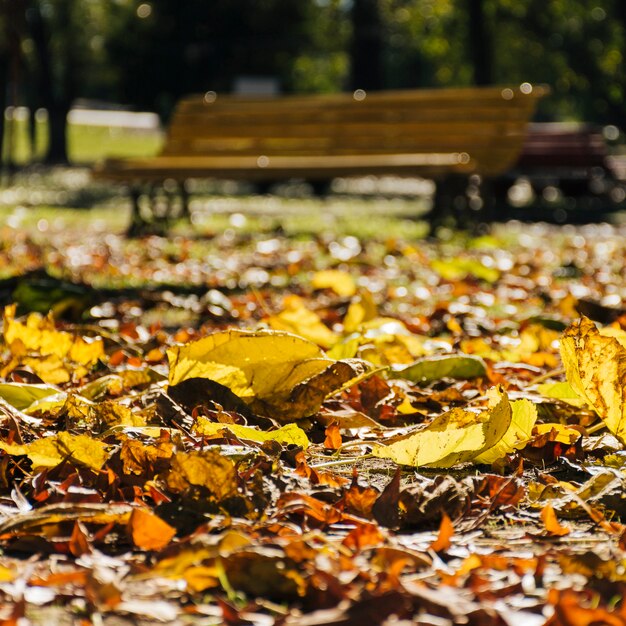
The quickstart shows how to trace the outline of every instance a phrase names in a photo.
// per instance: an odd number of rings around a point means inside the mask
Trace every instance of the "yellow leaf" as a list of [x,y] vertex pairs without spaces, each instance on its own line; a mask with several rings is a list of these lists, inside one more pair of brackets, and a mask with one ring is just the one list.
[[15,579],[16,573],[7,567],[0,564],[0,582],[10,582]]
[[344,271],[334,269],[317,271],[313,276],[311,283],[313,289],[321,289],[330,288],[338,295],[344,297],[350,297],[356,293],[356,284],[354,279],[351,275]]
[[282,312],[277,315],[270,317],[268,321],[270,327],[275,330],[280,330],[292,332],[311,341],[324,348],[328,348],[335,344],[338,339],[338,335],[325,326],[317,314],[308,308],[304,300],[297,296],[291,295],[284,299],[284,308]]
[[542,435],[550,433],[554,430],[554,436],[553,441],[559,442],[567,445],[571,445],[580,439],[581,434],[578,430],[571,428],[559,423],[547,423],[543,424],[535,425],[535,435]]
[[262,431],[255,428],[233,424],[227,424],[212,422],[203,417],[199,417],[194,426],[194,431],[201,435],[211,437],[225,430],[232,432],[237,438],[259,442],[263,442],[273,440],[285,445],[293,444],[307,449],[310,443],[303,429],[294,424],[288,424],[274,431]]
[[18,364],[30,366],[40,378],[46,382],[54,384],[68,382],[72,374],[77,378],[82,377],[104,354],[104,346],[101,339],[84,339],[63,331],[56,331],[52,317],[43,317],[37,313],[31,313],[23,323],[15,320],[15,304],[4,308],[4,325],[3,332],[4,340]]
[[115,401],[108,400],[92,406],[90,411],[93,421],[98,424],[100,430],[105,430],[111,427],[120,425],[138,427],[146,425],[143,417],[133,412],[130,408]]
[[439,416],[426,428],[416,433],[405,436],[389,445],[375,445],[372,454],[377,457],[390,459],[401,465],[439,467],[443,468],[471,461],[497,444],[508,431],[511,421],[512,410],[507,395],[500,388],[494,388],[489,391],[490,400],[488,409],[478,414],[460,409],[454,409]]
[[511,422],[508,429],[505,433],[500,441],[495,445],[476,457],[473,462],[488,464],[492,463],[517,449],[523,448],[530,438],[537,418],[537,410],[535,404],[528,400],[524,399],[511,402]]
[[344,331],[348,333],[357,331],[362,324],[374,319],[377,315],[377,307],[371,292],[364,290],[359,294],[358,298],[354,299],[349,306],[343,321]]
[[75,435],[65,432],[61,432],[56,435],[39,439],[25,445],[7,444],[0,441],[0,448],[12,455],[27,455],[35,468],[40,467],[55,467],[64,460],[95,470],[100,470],[108,458],[107,445],[84,435]]
[[568,382],[555,382],[553,383],[545,383],[537,386],[537,388],[540,394],[547,398],[560,400],[566,403],[579,408],[586,406],[587,402],[576,392]]
[[316,344],[301,337],[281,331],[265,331],[253,332],[237,330],[227,330],[167,351],[170,367],[169,382],[172,386],[190,378],[208,378],[226,387],[250,405],[254,412],[283,421],[293,421],[316,413],[325,397],[334,392],[369,369],[369,365],[362,361],[351,359],[336,361],[328,358]]
[[486,266],[478,260],[470,258],[457,257],[444,260],[438,259],[431,261],[431,266],[440,276],[446,280],[454,282],[465,279],[470,275],[488,282],[492,283],[498,280],[500,276],[500,272],[494,268]]
[[561,357],[566,373],[567,380],[576,393],[582,397],[595,411],[614,435],[626,444],[626,350],[617,338],[602,335],[591,320],[584,317],[570,325],[565,331],[561,339]]
[[175,492],[184,492],[193,487],[203,487],[212,493],[218,501],[237,493],[237,472],[232,461],[213,449],[203,451],[194,451],[187,453],[180,452],[173,457],[171,467],[166,479],[168,487]]

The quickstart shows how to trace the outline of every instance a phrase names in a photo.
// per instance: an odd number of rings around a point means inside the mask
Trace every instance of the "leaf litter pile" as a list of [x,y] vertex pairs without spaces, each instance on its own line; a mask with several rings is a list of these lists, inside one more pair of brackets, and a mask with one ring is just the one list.
[[513,224],[487,237],[421,241],[324,235],[288,237],[281,233],[246,235],[232,229],[208,239],[153,237],[131,242],[115,235],[61,232],[42,240],[6,227],[0,234],[2,332],[0,343],[0,618],[5,623],[168,623],[292,625],[371,624],[574,626],[626,623],[626,308],[624,228],[606,226],[556,227]]

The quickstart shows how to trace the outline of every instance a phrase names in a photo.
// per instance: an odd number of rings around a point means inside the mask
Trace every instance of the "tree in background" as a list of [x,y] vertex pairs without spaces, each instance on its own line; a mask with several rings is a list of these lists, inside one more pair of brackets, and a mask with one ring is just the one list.
[[384,27],[381,8],[379,0],[353,0],[350,14],[352,29],[350,62],[351,86],[352,90],[357,88],[379,90],[384,88],[385,82],[383,63]]
[[[210,90],[230,92],[238,75],[276,77],[282,92],[329,92],[350,88],[405,88],[483,84],[548,83],[554,94],[540,104],[543,117],[626,125],[626,72],[623,56],[626,45],[626,3],[622,0],[363,0],[15,0],[0,0],[0,78],[3,98],[12,93],[33,110],[41,106],[49,110],[50,132],[47,162],[66,161],[66,114],[76,98],[98,99],[156,111],[166,118],[180,95]],[[10,77],[18,66],[21,81]]]

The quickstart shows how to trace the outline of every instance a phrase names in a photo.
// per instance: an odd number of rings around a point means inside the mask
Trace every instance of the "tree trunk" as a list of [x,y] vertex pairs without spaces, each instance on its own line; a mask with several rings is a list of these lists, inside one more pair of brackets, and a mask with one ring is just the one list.
[[383,63],[383,24],[378,0],[354,0],[351,17],[353,32],[351,50],[351,85],[352,89],[376,90],[384,88]]
[[8,56],[5,51],[0,49],[0,180],[4,179],[5,171],[5,142],[6,136],[5,131],[6,127],[5,120],[5,112],[7,105],[7,95],[9,87],[9,61]]
[[[33,42],[37,61],[37,81],[40,101],[42,106],[48,110],[48,147],[43,159],[46,163],[68,163],[67,146],[67,116],[71,102],[71,94],[67,94],[68,88],[67,78],[63,80],[56,86],[61,88],[55,91],[55,80],[51,58],[49,42],[50,38],[47,25],[41,13],[39,2],[35,0],[30,3],[28,14],[28,24]],[[73,71],[65,62],[64,74]],[[68,13],[67,3],[60,3],[61,7]],[[69,14],[61,17],[69,19]],[[65,46],[71,46],[71,42]]]
[[492,43],[489,30],[486,25],[486,19],[483,0],[468,0],[469,28],[469,40],[470,54],[473,62],[474,84],[479,86],[492,84],[493,80],[492,63]]

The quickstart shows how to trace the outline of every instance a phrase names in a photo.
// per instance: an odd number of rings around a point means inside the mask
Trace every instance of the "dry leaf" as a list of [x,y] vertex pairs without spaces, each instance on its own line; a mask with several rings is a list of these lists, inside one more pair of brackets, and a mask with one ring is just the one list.
[[626,444],[626,349],[617,338],[601,334],[593,322],[583,317],[565,330],[561,339],[561,356],[568,381],[573,390],[591,406],[613,434]]
[[338,335],[324,325],[318,315],[307,306],[306,302],[300,297],[291,295],[284,298],[283,309],[279,314],[271,316],[267,321],[270,327],[275,330],[289,331],[310,341],[324,348],[331,348],[338,340]]
[[136,508],[131,514],[128,524],[128,531],[135,547],[145,550],[160,550],[167,546],[175,535],[176,530],[160,518],[149,511],[144,509]]
[[166,480],[168,488],[175,492],[184,492],[193,487],[204,487],[213,494],[218,501],[235,494],[237,490],[237,475],[235,467],[232,461],[213,450],[193,451],[188,453],[180,452],[172,458],[171,468],[167,475]]
[[488,409],[478,414],[460,409],[454,409],[438,417],[426,428],[416,433],[405,436],[389,445],[375,445],[372,452],[374,456],[390,459],[401,465],[440,467],[450,467],[456,464],[471,461],[499,443],[510,427],[512,412],[508,397],[501,389],[493,388],[490,392],[490,404]]
[[284,332],[274,331],[249,332],[236,330],[228,330],[185,345],[168,350],[170,368],[169,385],[175,385],[186,379],[198,377],[207,378],[227,387],[250,406],[257,414],[275,418],[283,422],[296,420],[316,413],[325,397],[361,376],[369,374],[370,366],[363,361],[352,359],[337,361],[327,358],[316,344],[300,337]]
[[344,297],[352,297],[356,292],[356,284],[354,279],[351,275],[344,271],[333,269],[328,270],[322,270],[315,273],[312,278],[311,285],[313,289],[321,289],[330,288],[338,295]]
[[451,545],[451,538],[454,534],[454,526],[450,518],[444,510],[442,517],[437,538],[431,545],[430,549],[436,552],[442,552],[448,550]]
[[548,503],[541,509],[540,517],[548,533],[554,536],[563,536],[570,533],[571,529],[560,524],[552,505]]

